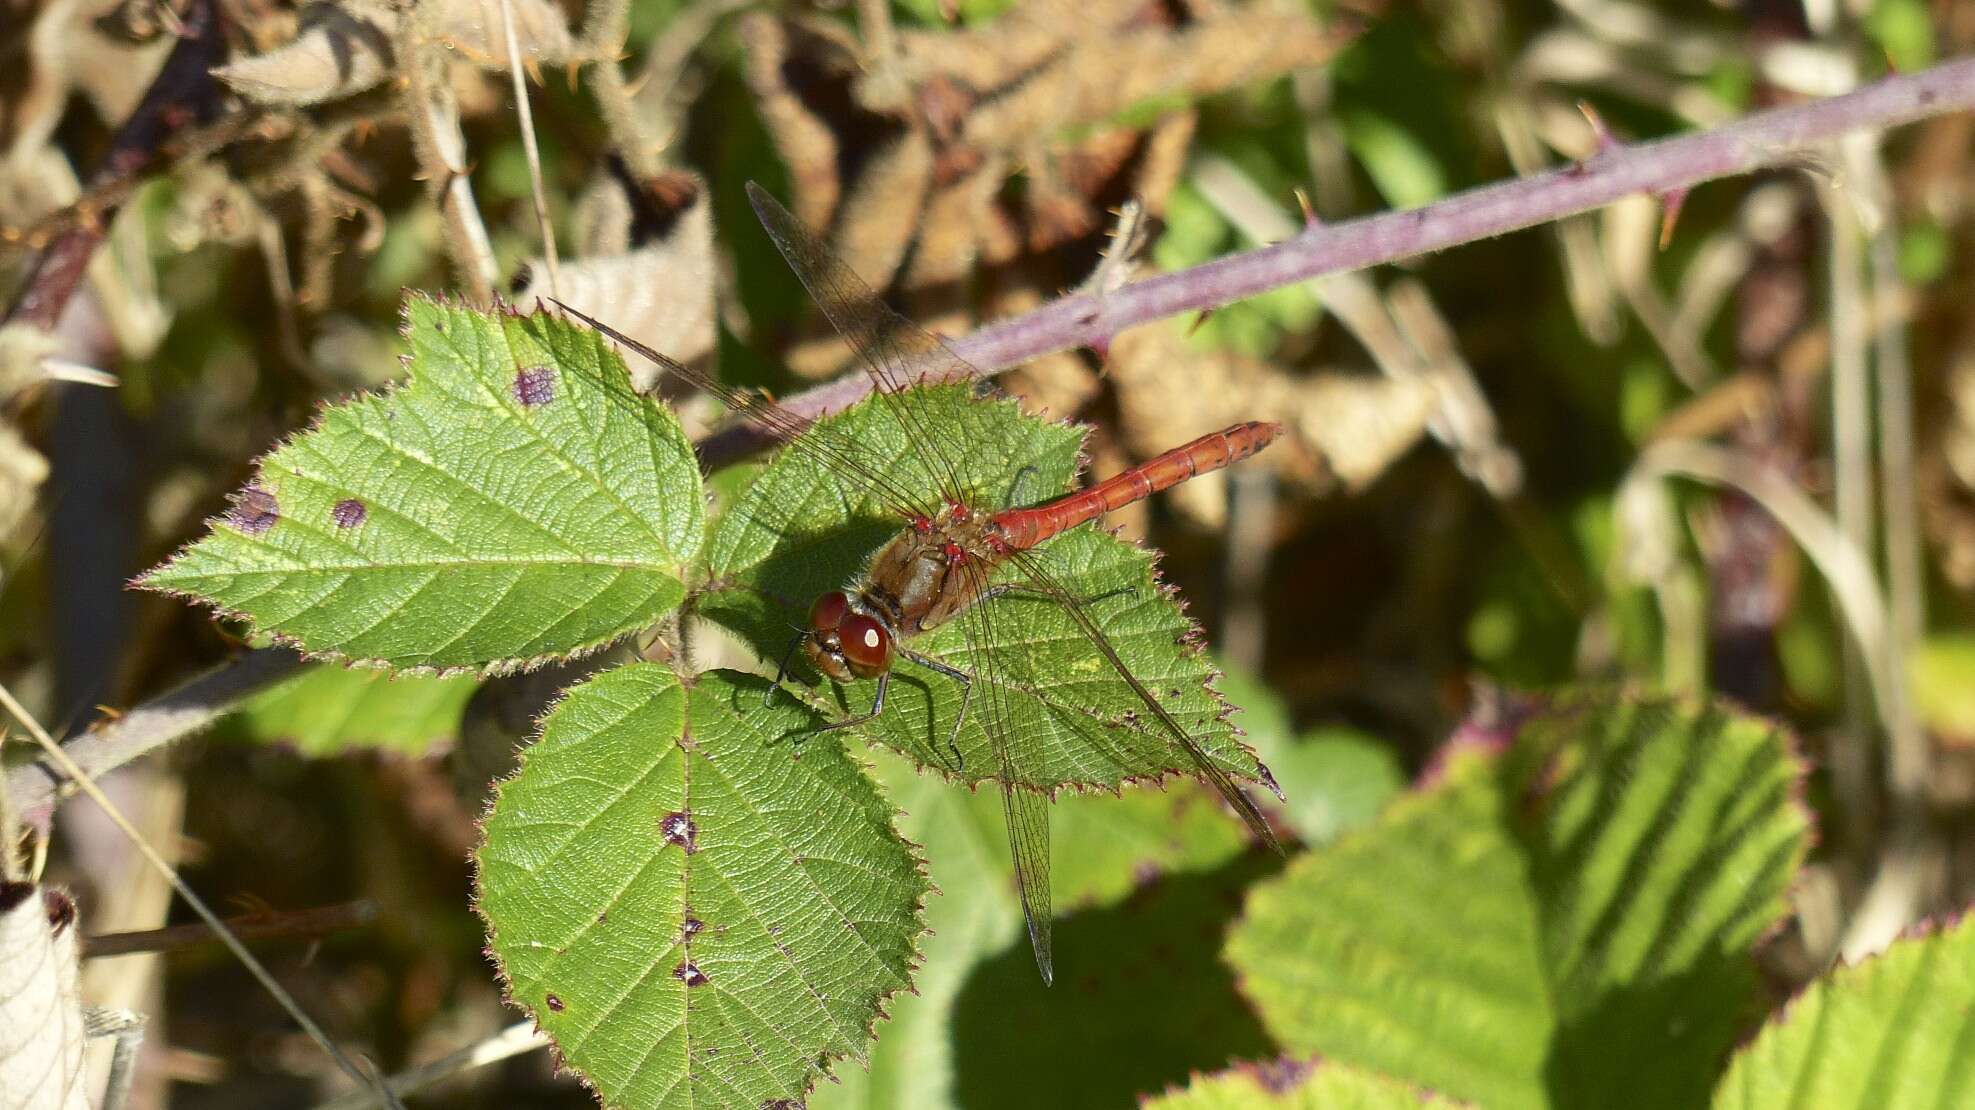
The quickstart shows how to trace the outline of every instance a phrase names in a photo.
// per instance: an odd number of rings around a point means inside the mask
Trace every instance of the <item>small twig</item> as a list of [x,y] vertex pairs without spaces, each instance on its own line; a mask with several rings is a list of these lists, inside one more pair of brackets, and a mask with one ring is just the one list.
[[[33,738],[58,768],[98,805],[154,869],[159,872],[232,953],[309,1036],[330,1056],[337,1066],[358,1083],[382,1087],[338,1047],[220,919],[85,772],[14,697],[4,684],[0,684],[0,708],[4,708]],[[388,1105],[399,1105],[387,1089],[383,1093]]]
[[[243,699],[296,671],[304,661],[287,648],[264,648],[248,652],[201,675],[178,688],[128,712],[114,722],[71,739],[64,747],[64,758],[90,775],[98,775],[210,725]],[[69,776],[60,764],[48,757],[10,770],[5,781],[9,801],[19,819],[44,826]]]
[[[1213,308],[1296,282],[1399,260],[1542,224],[1638,193],[1661,194],[1763,168],[1801,163],[1806,149],[1852,131],[1893,127],[1927,117],[1975,107],[1975,57],[1951,62],[1914,74],[1894,76],[1844,95],[1763,112],[1709,131],[1612,148],[1582,163],[1457,194],[1427,206],[1312,227],[1290,240],[1124,286],[1100,298],[1084,294],[1067,296],[1031,312],[988,326],[950,344],[954,352],[985,372],[999,371],[1043,354],[1102,343],[1123,329],[1160,318]],[[812,417],[845,408],[870,391],[869,382],[853,374],[786,399],[785,407]],[[756,452],[769,442],[761,432],[736,428],[708,440],[701,456],[711,468]]]
[[148,1022],[146,1015],[122,1009],[95,1008],[85,1014],[85,1030],[90,1037],[114,1037],[110,1067],[101,1104],[102,1110],[122,1110],[127,1104],[135,1076],[138,1050],[141,1046]]
[[[516,1023],[492,1037],[427,1064],[416,1066],[388,1079],[386,1086],[393,1095],[411,1094],[451,1077],[549,1044],[548,1038],[536,1031],[532,1020]],[[357,1090],[318,1105],[317,1110],[364,1110],[379,1105],[375,1090]]]
[[[1867,339],[1864,320],[1861,234],[1850,197],[1823,182],[1819,189],[1828,235],[1828,257],[1833,510],[1837,525],[1849,545],[1862,552],[1875,550]],[[1888,736],[1893,732],[1893,707],[1867,696],[1866,660],[1860,657],[1860,645],[1849,638],[1841,643],[1843,705],[1835,743],[1843,747],[1831,759],[1833,786],[1851,834],[1843,838],[1851,851],[1866,851],[1879,811],[1874,764],[1874,709]]]
[[[213,0],[194,0],[182,16],[184,31],[137,107],[117,131],[104,158],[90,176],[89,186],[135,178],[154,162],[173,134],[210,119],[218,105],[217,86],[209,71],[223,61],[225,48],[222,21]],[[112,204],[61,231],[40,251],[1,323],[19,321],[52,331],[82,279],[117,210]]]
[[546,197],[537,137],[533,123],[531,104],[521,62],[518,42],[513,19],[512,0],[499,0],[510,72],[526,160],[530,173],[531,193],[540,231],[551,293],[556,299],[561,297],[558,251]]
[[[378,905],[365,899],[340,904],[295,911],[276,911],[248,914],[227,919],[225,925],[242,941],[286,937],[314,937],[333,932],[366,926],[377,919]],[[132,954],[165,952],[213,943],[218,940],[212,929],[202,922],[144,930],[97,935],[83,938],[81,957],[96,959]]]
[[465,140],[460,128],[457,103],[446,80],[435,80],[431,69],[445,67],[444,59],[432,56],[424,23],[429,5],[411,5],[402,12],[394,47],[405,75],[404,102],[414,153],[432,185],[446,223],[446,242],[461,280],[475,304],[490,305],[499,274],[488,233],[473,196],[465,159]]
[[1653,443],[1639,457],[1624,482],[1660,480],[1668,476],[1682,476],[1739,491],[1757,503],[1788,531],[1830,586],[1843,621],[1864,660],[1872,692],[1883,713],[1904,702],[1898,687],[1905,676],[1892,674],[1886,666],[1885,642],[1888,628],[1885,602],[1867,555],[1840,530],[1831,517],[1794,483],[1768,465],[1738,452],[1694,440],[1674,439]]

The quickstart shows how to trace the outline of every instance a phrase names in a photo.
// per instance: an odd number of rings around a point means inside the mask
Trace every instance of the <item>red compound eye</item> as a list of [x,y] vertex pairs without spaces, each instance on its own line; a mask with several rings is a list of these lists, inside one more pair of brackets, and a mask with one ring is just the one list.
[[844,657],[854,671],[865,677],[873,677],[889,668],[892,654],[892,636],[881,622],[865,614],[851,613],[843,617],[838,627],[840,647]]
[[837,629],[849,612],[849,601],[845,594],[839,591],[832,591],[820,595],[813,604],[809,616],[809,623],[812,630],[819,633],[824,633]]

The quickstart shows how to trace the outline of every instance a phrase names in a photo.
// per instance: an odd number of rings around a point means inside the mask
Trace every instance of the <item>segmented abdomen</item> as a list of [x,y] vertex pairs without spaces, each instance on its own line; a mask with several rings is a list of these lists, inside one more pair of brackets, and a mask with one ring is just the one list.
[[1034,508],[1003,511],[993,518],[1009,548],[1020,550],[1036,546],[1060,532],[1171,487],[1197,475],[1217,470],[1252,455],[1273,441],[1282,431],[1279,423],[1251,421],[1231,426],[1176,448],[1087,488]]

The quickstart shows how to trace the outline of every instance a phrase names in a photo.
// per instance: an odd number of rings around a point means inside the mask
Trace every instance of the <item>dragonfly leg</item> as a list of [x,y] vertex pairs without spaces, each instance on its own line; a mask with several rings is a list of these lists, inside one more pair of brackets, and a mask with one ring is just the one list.
[[815,731],[824,732],[857,726],[868,722],[879,716],[882,712],[891,675],[888,670],[878,675],[876,695],[871,710],[860,716],[827,723],[816,727]]
[[780,663],[773,683],[764,693],[763,708],[772,705],[774,694],[781,689],[782,682],[788,676],[790,664],[797,650],[808,636],[804,632],[791,642]]
[[963,671],[908,649],[901,649],[904,657],[921,666],[952,678],[961,684],[963,692],[961,703],[947,740],[947,747],[954,757],[956,775],[965,771],[964,757],[957,746],[957,739],[971,701],[973,676]]

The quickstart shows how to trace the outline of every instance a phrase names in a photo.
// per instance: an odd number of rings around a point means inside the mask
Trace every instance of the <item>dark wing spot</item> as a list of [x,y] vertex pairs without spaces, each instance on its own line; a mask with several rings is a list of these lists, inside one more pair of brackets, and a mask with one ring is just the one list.
[[367,518],[367,508],[361,500],[351,498],[338,501],[332,510],[332,519],[339,528],[351,528],[362,524]]
[[697,851],[696,834],[696,827],[687,811],[677,811],[666,814],[660,821],[660,831],[667,843],[679,845],[689,854]]
[[709,981],[707,976],[690,961],[684,961],[674,968],[672,974],[689,988],[701,986]]
[[279,519],[278,502],[273,492],[259,486],[249,486],[235,495],[232,505],[224,516],[227,522],[248,535],[260,535],[270,530]]
[[547,367],[537,367],[521,370],[516,376],[512,389],[513,396],[524,407],[537,407],[553,401],[555,389],[555,375],[553,370]]
[[546,996],[546,1005],[549,1010],[556,1013],[564,1012],[565,1006],[564,1002],[556,995],[551,993]]

